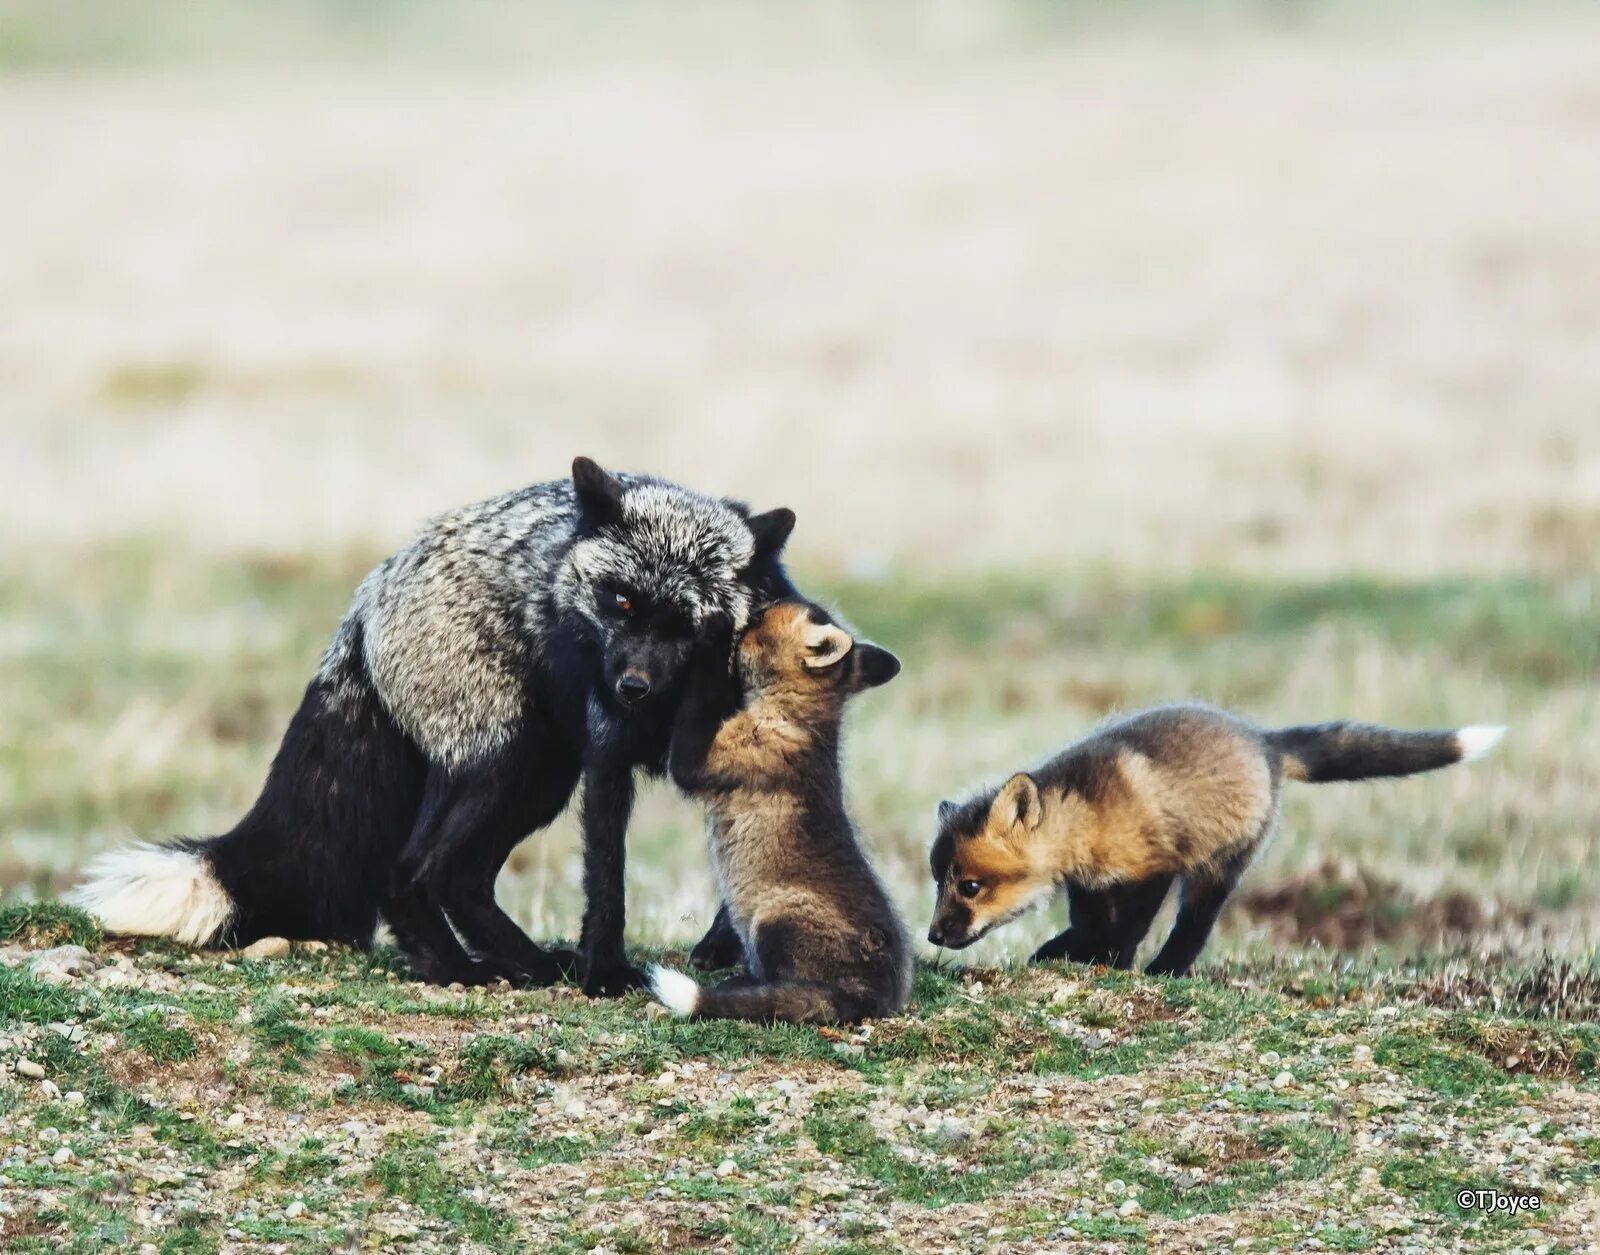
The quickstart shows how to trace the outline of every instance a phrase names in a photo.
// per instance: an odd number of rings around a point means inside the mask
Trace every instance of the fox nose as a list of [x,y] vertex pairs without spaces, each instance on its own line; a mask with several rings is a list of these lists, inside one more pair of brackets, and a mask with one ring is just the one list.
[[936,946],[944,946],[944,934],[942,930],[937,924],[929,928],[927,936],[929,942]]
[[622,676],[616,683],[616,694],[625,704],[633,704],[647,696],[651,688],[650,682],[644,677],[630,673]]

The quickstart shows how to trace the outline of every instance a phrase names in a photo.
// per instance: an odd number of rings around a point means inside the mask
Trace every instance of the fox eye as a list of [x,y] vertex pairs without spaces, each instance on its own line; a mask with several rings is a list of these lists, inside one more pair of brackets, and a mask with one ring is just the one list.
[[626,615],[632,615],[634,611],[634,606],[632,600],[624,593],[619,591],[614,593],[614,605],[620,612]]
[[983,887],[979,881],[970,879],[959,881],[957,888],[958,892],[964,897],[971,899],[977,897]]

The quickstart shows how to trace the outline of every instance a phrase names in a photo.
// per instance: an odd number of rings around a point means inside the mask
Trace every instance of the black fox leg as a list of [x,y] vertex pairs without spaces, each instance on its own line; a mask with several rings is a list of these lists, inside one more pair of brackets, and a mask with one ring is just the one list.
[[586,765],[582,808],[585,908],[579,951],[583,970],[582,989],[590,997],[614,997],[645,984],[644,973],[628,965],[623,942],[625,922],[625,835],[634,797],[633,771],[624,763],[599,758]]
[[1110,929],[1114,950],[1111,963],[1114,968],[1126,969],[1132,966],[1138,947],[1147,932],[1171,885],[1173,876],[1156,876],[1149,880],[1119,887],[1110,891],[1112,898]]
[[1245,859],[1237,859],[1207,879],[1185,879],[1182,886],[1179,911],[1172,931],[1162,948],[1145,970],[1147,974],[1181,976],[1187,972],[1204,947],[1220,913],[1244,869]]
[[714,783],[706,774],[706,761],[716,735],[725,719],[739,707],[739,687],[731,669],[732,629],[727,617],[719,615],[703,624],[687,669],[686,690],[674,719],[669,752],[669,771],[674,781],[684,792],[695,793]]
[[403,887],[396,882],[390,886],[382,904],[382,914],[394,935],[396,944],[416,978],[436,984],[486,984],[499,977],[490,965],[473,960],[461,946],[438,904],[422,887]]
[[1032,963],[1062,959],[1080,963],[1109,963],[1113,955],[1110,931],[1108,891],[1091,889],[1069,882],[1067,889],[1070,906],[1070,927],[1040,947],[1031,958]]
[[565,806],[578,777],[576,757],[561,756],[551,747],[526,755],[537,766],[516,766],[498,773],[504,786],[484,822],[460,833],[453,844],[439,848],[433,861],[443,869],[436,878],[447,916],[470,948],[509,980],[521,986],[547,985],[576,974],[577,956],[573,951],[541,948],[501,909],[495,899],[495,881],[509,854],[527,833],[549,824]]
[[743,961],[744,955],[742,944],[732,925],[727,906],[723,904],[719,909],[714,920],[703,938],[694,946],[689,956],[689,964],[698,970],[709,971],[735,966]]
[[441,897],[439,847],[453,836],[480,824],[493,803],[487,789],[462,776],[451,778],[437,768],[431,768],[417,820],[395,866],[382,911],[417,976],[436,983],[487,983],[500,975],[493,965],[473,959],[464,949],[445,916]]

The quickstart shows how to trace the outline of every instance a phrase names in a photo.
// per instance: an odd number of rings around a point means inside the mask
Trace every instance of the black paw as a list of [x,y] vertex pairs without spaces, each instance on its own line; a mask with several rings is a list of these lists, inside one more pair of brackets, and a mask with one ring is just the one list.
[[710,972],[742,965],[744,957],[743,948],[735,937],[714,936],[701,940],[691,951],[688,958],[689,966],[700,971]]
[[591,962],[584,972],[581,986],[584,994],[592,998],[609,998],[620,997],[631,991],[644,988],[647,982],[646,973],[618,959],[603,963]]
[[1030,963],[1052,962],[1065,960],[1081,962],[1085,961],[1083,957],[1088,951],[1087,938],[1070,929],[1065,933],[1057,936],[1041,945],[1030,958]]

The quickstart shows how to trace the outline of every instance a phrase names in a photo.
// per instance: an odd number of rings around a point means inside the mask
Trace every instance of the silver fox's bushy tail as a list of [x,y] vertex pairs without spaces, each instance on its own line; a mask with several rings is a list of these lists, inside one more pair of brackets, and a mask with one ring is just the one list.
[[1351,781],[1416,774],[1479,758],[1494,748],[1506,731],[1498,725],[1472,725],[1449,731],[1403,731],[1357,722],[1333,722],[1316,725],[1295,726],[1265,732],[1265,740],[1283,756],[1285,776],[1311,782]]
[[368,945],[376,925],[379,895],[418,809],[424,771],[419,754],[387,714],[364,668],[359,625],[346,621],[291,720],[256,803],[232,830],[219,836],[134,846],[103,855],[86,868],[85,879],[65,900],[95,915],[109,932],[162,936],[196,947],[242,946],[268,935]]
[[84,882],[63,896],[65,901],[94,915],[108,931],[121,934],[169,937],[185,945],[201,947],[214,943],[236,915],[236,903],[217,877],[205,855],[190,842],[166,845],[141,844],[104,853],[87,866]]
[[818,982],[784,981],[763,984],[726,982],[716,986],[701,986],[691,976],[660,966],[652,966],[649,972],[650,989],[654,997],[676,1015],[700,1019],[732,1019],[770,1023],[775,1022],[829,1024],[850,1023],[871,1014],[871,1001],[838,987]]

